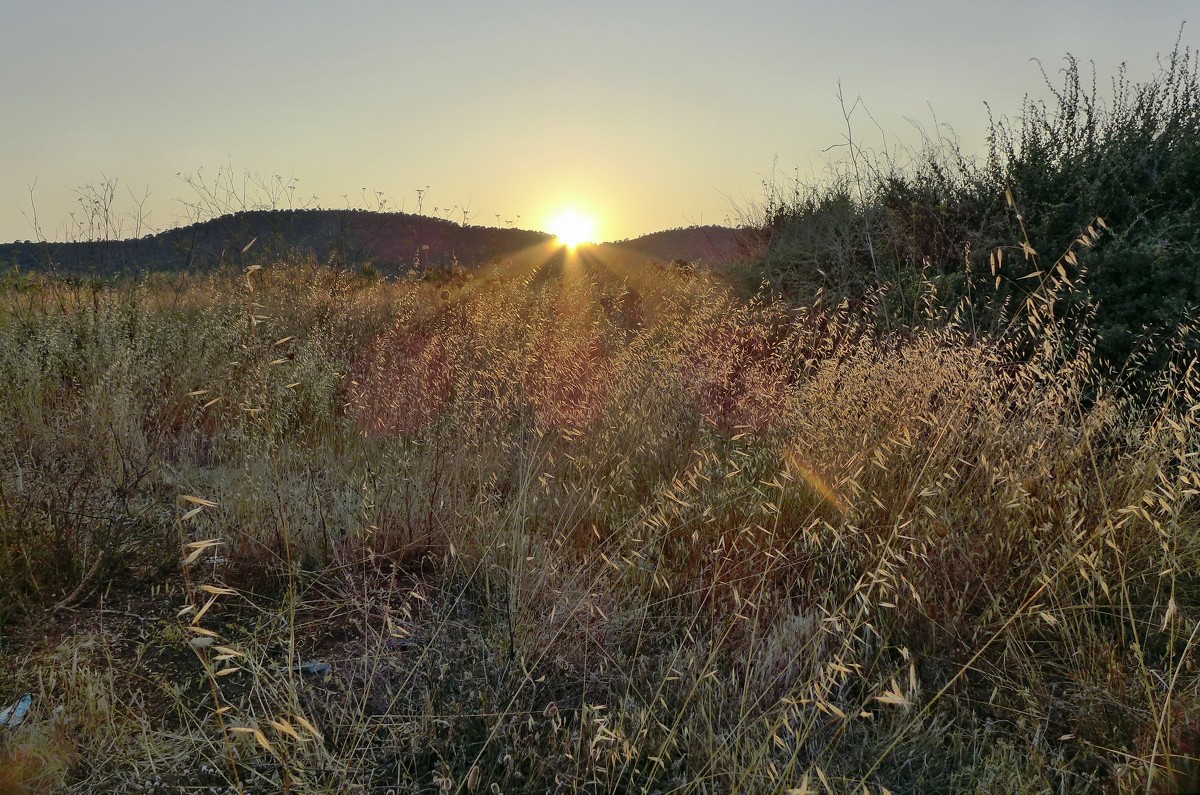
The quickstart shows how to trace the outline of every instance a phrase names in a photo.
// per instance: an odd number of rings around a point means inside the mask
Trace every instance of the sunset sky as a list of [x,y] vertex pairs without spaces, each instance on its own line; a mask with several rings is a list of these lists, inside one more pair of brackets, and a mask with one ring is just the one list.
[[[687,224],[733,222],[753,208],[766,174],[817,174],[846,131],[836,96],[839,81],[851,102],[858,94],[888,135],[914,142],[913,124],[949,123],[971,151],[983,147],[988,102],[996,113],[1016,114],[1024,93],[1045,94],[1035,57],[1054,73],[1067,52],[1096,63],[1103,86],[1122,60],[1135,80],[1153,73],[1156,53],[1168,53],[1196,0],[1152,2],[779,2],[691,0],[687,2],[342,2],[77,2],[0,0],[0,241],[33,238],[32,210],[49,239],[62,239],[80,186],[115,178],[119,186],[113,213],[129,216],[142,196],[152,230],[191,220],[182,202],[195,196],[179,174],[215,179],[219,169],[300,179],[292,202],[329,208],[374,207],[382,195],[390,208],[417,211],[417,189],[425,189],[423,212],[467,206],[473,223],[542,229],[569,207],[596,217],[596,238],[614,240]],[[881,133],[859,113],[854,132],[878,147]],[[1184,45],[1200,45],[1200,19],[1184,28]]]

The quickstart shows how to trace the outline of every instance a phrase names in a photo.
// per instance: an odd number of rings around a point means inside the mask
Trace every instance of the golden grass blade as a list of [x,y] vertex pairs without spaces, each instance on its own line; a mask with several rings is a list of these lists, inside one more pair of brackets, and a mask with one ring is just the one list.
[[909,707],[909,702],[905,695],[901,692],[897,683],[893,681],[889,690],[880,695],[876,696],[875,700],[885,704],[904,707]]
[[185,550],[189,548],[192,550],[181,562],[181,567],[185,568],[193,563],[203,555],[208,550],[213,548],[221,543],[218,539],[201,542],[194,542],[185,546]]
[[233,727],[229,730],[234,733],[251,735],[261,747],[273,755],[277,753],[274,747],[260,730],[254,727]]
[[323,734],[310,722],[303,715],[295,715],[294,717],[295,721],[301,725],[309,735],[319,740],[323,740]]
[[219,634],[206,628],[194,625],[187,625],[182,628],[186,630],[200,636],[214,638],[220,638]]
[[193,617],[191,622],[194,624],[198,624],[199,622],[210,609],[216,601],[218,597],[216,596],[211,596],[207,601]]
[[268,721],[275,730],[300,742],[307,742],[307,739],[301,736],[290,723],[283,719],[273,719]]
[[224,542],[218,539],[208,539],[200,541],[190,542],[184,545],[184,549],[208,549],[219,545]]

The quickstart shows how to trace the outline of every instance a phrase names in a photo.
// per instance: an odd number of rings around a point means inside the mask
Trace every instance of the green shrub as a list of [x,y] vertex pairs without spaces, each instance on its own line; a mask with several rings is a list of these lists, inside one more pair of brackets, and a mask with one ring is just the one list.
[[[926,317],[921,285],[931,282],[945,318],[956,311],[980,334],[1010,326],[1007,308],[1022,298],[1023,282],[1035,266],[1022,254],[1025,241],[1040,251],[1042,263],[1052,263],[1101,216],[1112,231],[1077,251],[1070,278],[1087,273],[1081,291],[1070,300],[1095,305],[1101,359],[1114,366],[1124,363],[1145,336],[1166,334],[1200,303],[1200,83],[1196,53],[1177,44],[1151,79],[1140,83],[1129,80],[1123,68],[1112,81],[1111,95],[1103,96],[1071,55],[1055,80],[1046,74],[1049,101],[1027,100],[1017,117],[994,119],[983,161],[965,156],[956,141],[940,137],[902,159],[854,151],[854,163],[835,164],[835,177],[825,186],[768,195],[764,231],[767,243],[761,271],[774,287],[805,301],[820,287],[835,300],[864,298],[882,286],[881,316],[901,327]],[[997,275],[989,265],[997,249],[1007,252],[1006,265]]]

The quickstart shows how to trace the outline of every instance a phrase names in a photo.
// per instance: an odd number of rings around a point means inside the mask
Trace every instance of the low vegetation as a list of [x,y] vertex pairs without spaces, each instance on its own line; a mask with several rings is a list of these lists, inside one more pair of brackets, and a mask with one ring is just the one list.
[[1053,320],[1065,285],[1047,276],[1032,293],[1022,333],[985,339],[957,321],[917,324],[904,333],[878,327],[867,310],[744,298],[706,273],[609,269],[583,252],[443,282],[374,280],[296,261],[234,275],[158,277],[123,286],[73,285],[29,276],[6,286],[0,325],[0,695],[35,694],[25,723],[0,729],[0,791],[517,792],[1172,791],[1195,781],[1200,725],[1196,648],[1200,617],[1198,374],[1182,346],[1137,390],[1097,372],[1094,340]]

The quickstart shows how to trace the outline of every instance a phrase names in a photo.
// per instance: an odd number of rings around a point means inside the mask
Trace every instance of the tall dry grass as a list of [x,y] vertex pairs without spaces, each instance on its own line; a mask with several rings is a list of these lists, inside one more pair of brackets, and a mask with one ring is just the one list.
[[1037,336],[989,343],[949,325],[885,334],[855,309],[744,301],[708,275],[624,272],[587,259],[564,259],[448,283],[369,281],[302,264],[110,289],[73,288],[49,281],[12,287],[0,316],[0,621],[0,694],[37,693],[28,724],[0,734],[7,790],[382,792],[1169,791],[1193,780],[1200,721],[1197,693],[1197,371],[1182,357],[1148,390],[1133,392],[1095,372],[1091,340],[1061,335],[1041,301],[1028,306]]

